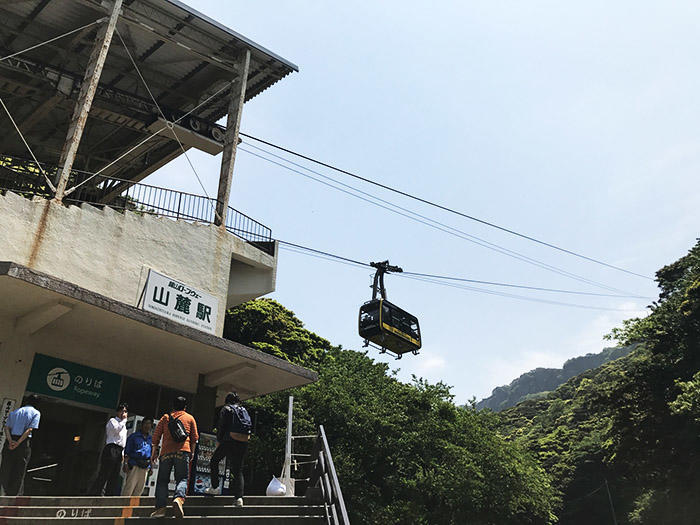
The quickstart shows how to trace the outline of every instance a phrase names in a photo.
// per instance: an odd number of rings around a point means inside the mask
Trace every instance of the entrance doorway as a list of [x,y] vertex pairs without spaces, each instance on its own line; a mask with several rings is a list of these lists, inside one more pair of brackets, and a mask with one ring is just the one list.
[[40,426],[32,437],[31,443],[32,453],[25,480],[24,495],[39,495],[56,496],[85,494],[95,474],[104,439],[104,430],[107,419],[112,415],[108,412],[97,409],[88,409],[61,401],[41,397],[37,407],[41,414]]

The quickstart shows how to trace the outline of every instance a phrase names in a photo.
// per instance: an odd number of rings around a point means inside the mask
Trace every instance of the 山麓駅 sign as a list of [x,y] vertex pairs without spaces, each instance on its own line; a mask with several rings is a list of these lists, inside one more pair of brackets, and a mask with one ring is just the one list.
[[143,294],[143,309],[171,319],[175,321],[212,334],[216,332],[216,324],[218,312],[218,301],[213,295],[195,289],[181,282],[150,269]]
[[41,354],[36,354],[34,359],[26,390],[34,393],[100,407],[112,409],[116,408],[119,397],[121,384],[121,376],[116,374]]

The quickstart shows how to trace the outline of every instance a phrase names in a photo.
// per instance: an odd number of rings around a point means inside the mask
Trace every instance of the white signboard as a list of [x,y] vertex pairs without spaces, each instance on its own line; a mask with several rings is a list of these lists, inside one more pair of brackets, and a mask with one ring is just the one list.
[[206,332],[214,334],[216,329],[216,324],[218,312],[218,300],[210,294],[192,288],[181,282],[149,269],[143,300],[143,309]]

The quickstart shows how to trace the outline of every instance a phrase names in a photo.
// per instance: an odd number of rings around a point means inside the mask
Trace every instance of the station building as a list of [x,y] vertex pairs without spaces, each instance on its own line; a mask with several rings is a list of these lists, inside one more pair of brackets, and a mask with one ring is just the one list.
[[[41,395],[41,425],[32,442],[32,474],[27,476],[25,494],[81,494],[94,471],[103,442],[104,425],[120,400],[128,402],[132,414],[161,417],[175,394],[184,393],[203,431],[211,428],[215,409],[230,388],[246,399],[316,381],[315,372],[222,338],[226,309],[274,290],[278,248],[269,228],[228,205],[243,105],[298,69],[294,64],[176,0],[27,0],[0,4],[0,89],[2,130],[0,137],[0,398],[3,418],[30,392]],[[222,156],[217,196],[197,195],[149,185],[143,179],[190,149]]]

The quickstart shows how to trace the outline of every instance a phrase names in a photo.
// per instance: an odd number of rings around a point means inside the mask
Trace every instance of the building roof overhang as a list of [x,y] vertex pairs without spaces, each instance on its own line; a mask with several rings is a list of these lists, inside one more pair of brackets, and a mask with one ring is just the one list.
[[[316,372],[226,339],[191,328],[15,263],[0,261],[0,298],[0,323],[7,322],[30,331],[35,346],[40,348],[42,353],[139,379],[190,392],[196,391],[200,374],[204,376],[205,386],[235,389],[245,399],[310,383],[319,379]],[[62,310],[56,318],[46,323],[51,308]]]
[[[228,113],[228,90],[224,88],[237,78],[241,53],[248,50],[251,55],[245,99],[250,100],[298,68],[296,65],[177,0],[125,0],[114,35],[74,166],[75,170],[98,171],[153,133],[148,129],[159,116],[159,105],[170,121],[190,111],[216,93],[212,99],[192,112],[182,124],[209,138],[214,134],[215,122]],[[0,2],[0,56],[6,57],[81,27],[86,28],[49,43],[0,61],[0,93],[39,160],[50,168],[58,163],[84,73],[100,24],[90,24],[109,15],[109,3],[98,0],[24,0],[20,2]],[[135,149],[103,174],[137,181],[183,152],[172,134],[164,132]],[[28,158],[28,152],[17,133],[8,131],[0,140],[0,154]],[[157,103],[152,100],[123,44],[122,39],[137,65]]]

